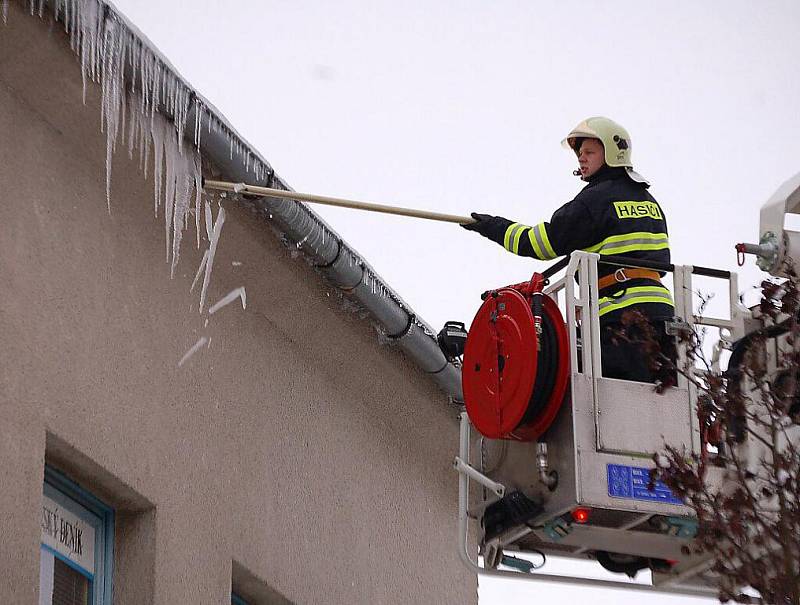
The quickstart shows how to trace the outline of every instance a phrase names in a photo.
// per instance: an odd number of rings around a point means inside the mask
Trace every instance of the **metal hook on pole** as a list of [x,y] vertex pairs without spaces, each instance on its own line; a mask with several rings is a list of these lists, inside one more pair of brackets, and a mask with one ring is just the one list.
[[203,179],[202,184],[203,189],[212,189],[262,197],[273,197],[326,205],[425,219],[459,224],[463,225],[475,223],[475,219],[468,217],[393,206],[317,195],[250,185],[243,183],[237,183]]

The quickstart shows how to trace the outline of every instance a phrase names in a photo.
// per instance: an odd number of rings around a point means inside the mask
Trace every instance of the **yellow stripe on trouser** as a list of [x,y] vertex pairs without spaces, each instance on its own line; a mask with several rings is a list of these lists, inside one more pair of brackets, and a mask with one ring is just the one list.
[[665,249],[669,247],[669,241],[666,233],[633,232],[632,233],[610,236],[598,244],[584,249],[586,252],[594,252],[604,255],[624,254],[630,252],[636,251],[655,250]]
[[670,293],[666,288],[653,286],[641,286],[628,288],[624,290],[624,294],[618,297],[606,297],[600,298],[598,302],[599,314],[600,317],[608,313],[628,307],[635,304],[648,303],[659,303],[674,306]]

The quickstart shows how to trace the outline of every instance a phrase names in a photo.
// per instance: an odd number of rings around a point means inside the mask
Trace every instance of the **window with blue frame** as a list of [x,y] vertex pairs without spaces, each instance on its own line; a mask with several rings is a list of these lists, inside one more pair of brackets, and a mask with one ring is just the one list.
[[40,592],[39,605],[111,605],[114,516],[113,510],[91,494],[58,472],[49,467],[45,467],[41,520],[40,576]]

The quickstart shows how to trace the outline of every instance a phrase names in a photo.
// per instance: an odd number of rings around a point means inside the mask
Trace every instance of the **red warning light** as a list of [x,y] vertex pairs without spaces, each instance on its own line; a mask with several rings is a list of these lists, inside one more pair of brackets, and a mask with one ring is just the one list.
[[589,520],[590,510],[586,508],[577,508],[572,511],[572,516],[575,522],[582,524],[586,523]]

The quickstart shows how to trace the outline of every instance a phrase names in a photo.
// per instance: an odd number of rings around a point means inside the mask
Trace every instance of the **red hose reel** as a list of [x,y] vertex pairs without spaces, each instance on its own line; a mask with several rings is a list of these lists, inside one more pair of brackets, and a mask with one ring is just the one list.
[[481,434],[489,438],[533,441],[543,434],[554,420],[565,397],[569,374],[569,346],[565,323],[555,301],[542,293],[544,277],[535,273],[530,281],[487,292],[470,328],[465,345],[462,370],[462,382],[465,404],[471,422]]

